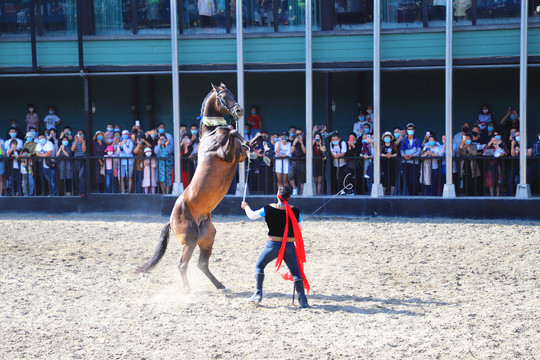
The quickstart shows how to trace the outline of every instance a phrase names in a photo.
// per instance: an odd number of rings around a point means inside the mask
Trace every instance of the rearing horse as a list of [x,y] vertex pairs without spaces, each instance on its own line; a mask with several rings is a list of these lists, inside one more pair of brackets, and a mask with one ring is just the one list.
[[228,113],[236,120],[243,115],[243,110],[223,83],[216,87],[212,84],[213,89],[204,100],[201,109],[201,136],[198,148],[198,164],[192,180],[175,202],[169,221],[164,227],[161,233],[161,238],[152,258],[144,265],[138,268],[136,272],[148,272],[160,261],[166,251],[170,229],[183,246],[182,256],[178,267],[181,275],[186,292],[190,291],[189,283],[186,275],[188,264],[197,245],[200,250],[198,266],[218,289],[225,289],[224,285],[213,276],[208,266],[213,247],[216,230],[211,220],[211,214],[224,197],[236,173],[238,164],[244,161],[250,146],[258,141],[254,139],[249,143],[235,130],[228,130],[223,115]]

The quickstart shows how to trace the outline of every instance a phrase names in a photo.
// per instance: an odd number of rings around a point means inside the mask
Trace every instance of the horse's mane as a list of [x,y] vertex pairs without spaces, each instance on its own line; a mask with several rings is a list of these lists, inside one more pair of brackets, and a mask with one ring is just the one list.
[[210,97],[214,91],[212,90],[211,90],[204,99],[202,103],[201,109],[200,112],[200,116],[203,116],[206,105],[207,102]]

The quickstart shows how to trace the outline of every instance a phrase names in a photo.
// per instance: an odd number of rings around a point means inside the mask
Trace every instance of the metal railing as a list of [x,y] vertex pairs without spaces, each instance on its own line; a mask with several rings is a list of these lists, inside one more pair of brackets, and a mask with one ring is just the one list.
[[[123,194],[171,194],[174,178],[173,157],[57,157],[47,158],[35,157],[0,158],[4,171],[2,178],[2,196],[80,196],[87,193]],[[452,172],[457,196],[514,196],[519,179],[519,157],[455,156]],[[441,196],[446,177],[446,166],[442,157],[419,157],[408,160],[401,157],[381,158],[381,182],[386,196]],[[333,159],[314,157],[314,180],[318,195],[333,195],[344,189],[343,193],[353,195],[370,195],[373,181],[373,160],[360,157],[345,157],[340,159],[339,166],[334,166]],[[275,194],[279,185],[275,167],[288,175],[280,178],[290,184],[292,180],[301,193],[301,185],[306,182],[305,158],[271,158],[270,167],[260,159],[252,160],[249,166],[248,186],[251,194]],[[527,157],[527,180],[533,196],[540,196],[540,157]],[[182,181],[185,187],[190,183],[197,165],[196,158],[181,157]],[[231,186],[230,193],[234,193],[236,179]]]

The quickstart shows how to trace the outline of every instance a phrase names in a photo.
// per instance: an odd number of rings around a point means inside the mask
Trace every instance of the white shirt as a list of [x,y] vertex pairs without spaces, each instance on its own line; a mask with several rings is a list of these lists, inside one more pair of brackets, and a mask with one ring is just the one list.
[[292,156],[291,149],[292,145],[288,140],[286,144],[283,144],[280,140],[279,145],[280,149],[279,154],[277,150],[278,144],[278,143],[275,144],[275,148],[274,150],[277,158],[277,155],[290,157]]
[[[333,154],[339,154],[346,153],[347,151],[347,146],[345,142],[345,141],[340,140],[340,144],[336,145],[330,143],[330,152]],[[342,158],[334,158],[333,161],[333,166],[337,167],[341,167],[346,165],[346,161]]]
[[363,128],[366,121],[357,121],[359,122],[355,122],[353,126],[353,131],[359,139],[363,134]]
[[4,148],[3,148],[6,153],[11,147],[11,143],[12,141],[16,141],[17,143],[16,149],[22,149],[24,144],[23,141],[17,138],[10,138],[8,139],[7,139],[3,142]]
[[[36,146],[35,152],[38,153],[44,154],[50,151],[53,151],[54,154],[54,145],[49,141],[48,141],[43,145],[39,143]],[[46,163],[47,162],[43,161],[43,167],[45,168],[49,168]]]
[[[430,148],[429,144],[425,144],[423,151],[431,150],[431,156],[437,157],[438,156],[443,156],[443,146],[436,142],[434,146]],[[432,169],[438,169],[439,167],[439,159],[433,159],[432,162]]]
[[48,130],[57,128],[56,127],[56,123],[57,124],[62,120],[55,114],[48,114],[43,120],[46,126],[47,131]]

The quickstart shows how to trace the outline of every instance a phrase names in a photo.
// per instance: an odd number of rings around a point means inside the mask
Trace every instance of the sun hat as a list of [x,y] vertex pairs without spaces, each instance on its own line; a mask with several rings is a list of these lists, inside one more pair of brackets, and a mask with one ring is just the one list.
[[101,131],[96,131],[94,136],[93,139],[94,141],[97,140],[97,136],[101,134],[102,135],[105,137],[105,134]]
[[129,131],[127,130],[123,130],[122,133],[122,135],[127,134],[129,135]]
[[143,152],[145,153],[150,152],[152,152],[152,149],[150,147],[146,147]]
[[387,136],[390,136],[392,141],[393,139],[394,141],[394,137],[393,134],[389,131],[385,131],[387,132],[384,132],[381,138],[384,142],[384,138]]
[[111,145],[107,146],[107,147],[105,151],[106,152],[110,151],[114,151],[114,147]]

